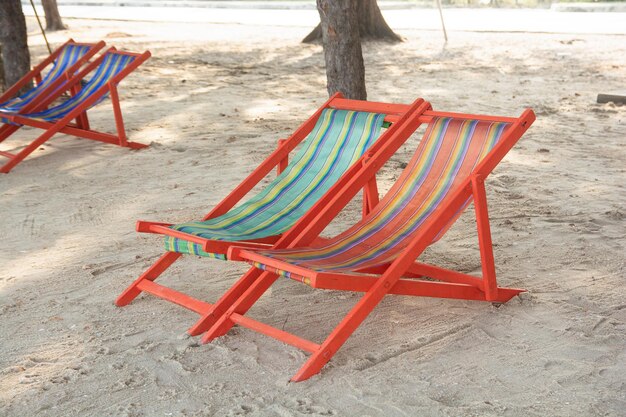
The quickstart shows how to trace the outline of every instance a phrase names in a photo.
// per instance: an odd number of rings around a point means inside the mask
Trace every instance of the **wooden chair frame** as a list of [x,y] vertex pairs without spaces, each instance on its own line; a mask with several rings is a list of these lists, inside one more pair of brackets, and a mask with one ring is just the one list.
[[[21,109],[17,114],[31,112],[45,109],[40,103],[47,98],[60,88],[87,62],[100,50],[105,46],[105,42],[101,41],[96,43],[78,43],[70,39],[54,51],[45,59],[26,74],[16,83],[4,92],[0,97],[0,103],[5,102],[17,95],[24,87],[30,83],[38,84],[42,81],[43,77],[42,73],[46,68],[55,62],[66,46],[71,44],[81,46],[91,46],[90,50],[72,65],[59,77],[37,95],[38,96]],[[13,124],[3,124],[0,128],[0,143],[20,128]],[[0,156],[12,158],[12,154],[0,151]],[[5,113],[0,112],[0,119],[5,118]],[[79,116],[76,123],[81,123],[83,119]]]
[[[127,140],[117,88],[118,84],[151,56],[150,52],[138,53],[119,51],[112,47],[71,77],[59,88],[52,94],[38,102],[30,111],[39,111],[45,109],[65,92],[69,92],[74,95],[79,93],[81,86],[81,81],[101,64],[107,52],[113,52],[120,54],[134,56],[135,58],[129,65],[118,73],[106,84],[97,89],[82,103],[56,122],[51,122],[29,118],[23,111],[17,114],[9,114],[1,116],[18,125],[8,125],[4,132],[0,132],[0,143],[6,139],[23,125],[45,130],[41,135],[16,154],[3,151],[0,155],[9,158],[9,161],[0,167],[0,173],[7,173],[27,156],[57,133],[63,133],[83,138],[136,149],[147,147],[147,145]],[[90,128],[87,116],[87,110],[107,93],[110,93],[116,127],[116,134],[100,132]],[[77,123],[70,123],[75,119]]]
[[[105,46],[105,42],[101,41],[94,43],[79,43],[70,38],[70,39],[56,49],[45,59],[33,68],[12,86],[0,95],[0,103],[6,102],[15,96],[25,87],[30,83],[39,84],[43,78],[43,71],[56,60],[63,51],[65,47],[71,44],[79,46],[91,46],[90,50],[67,69],[63,76],[58,78],[55,82],[45,89],[45,92],[40,93],[38,98],[44,98],[61,86],[62,83],[68,79],[83,65],[88,61],[100,50]],[[30,102],[30,106],[36,105],[36,102]]]
[[[261,255],[248,248],[233,246],[229,249],[228,259],[261,263],[277,270],[286,271],[308,278],[307,283],[315,288],[363,292],[366,293],[320,345],[249,318],[244,315],[249,309],[278,278],[276,273],[253,268],[222,297],[221,314],[211,319],[211,327],[201,340],[205,343],[225,334],[236,324],[240,325],[277,339],[311,353],[310,357],[291,380],[302,381],[319,372],[386,294],[452,298],[503,303],[524,290],[497,286],[484,180],[536,119],[532,110],[528,109],[518,118],[511,118],[426,111],[419,117],[421,122],[428,123],[434,117],[450,117],[512,123],[498,143],[454,192],[444,199],[434,214],[426,221],[418,234],[411,239],[408,245],[392,263],[367,270],[356,270],[354,274],[316,272]],[[466,202],[473,197],[482,268],[482,278],[459,272],[417,262],[417,258],[466,206]],[[311,210],[280,240],[289,242],[285,248],[305,247],[315,241],[323,230],[341,210],[375,174],[385,156],[379,150],[361,165],[359,172],[347,179],[339,191],[329,192],[329,202],[316,210]],[[363,272],[378,275],[369,277],[355,274]],[[415,279],[425,276],[439,281]],[[233,292],[239,296],[230,297]]]
[[[279,173],[287,166],[289,153],[306,138],[315,125],[323,110],[327,108],[382,113],[386,115],[385,121],[393,123],[357,162],[350,167],[333,187],[309,211],[318,211],[329,202],[334,190],[339,189],[337,184],[343,184],[363,166],[373,153],[381,151],[389,158],[406,141],[419,125],[417,121],[418,115],[430,108],[430,104],[420,98],[410,105],[349,100],[336,93],[324,104],[288,138],[279,141],[277,149],[240,184],[205,216],[203,221],[225,214],[238,203],[268,174],[276,167]],[[116,299],[116,306],[126,306],[142,292],[146,292],[198,313],[202,317],[187,331],[191,335],[198,335],[207,330],[245,290],[247,284],[255,281],[259,274],[255,268],[250,269],[238,283],[214,305],[154,282],[169,266],[183,256],[179,252],[166,252]],[[261,239],[234,242],[207,239],[170,229],[171,224],[141,221],[137,221],[137,232],[162,234],[184,239],[202,246],[203,250],[211,253],[226,254],[233,245],[254,249],[282,248],[289,242],[281,236],[272,236]],[[364,190],[363,205],[363,213],[367,214],[378,202],[375,174],[359,188]],[[297,230],[301,230],[302,224]]]

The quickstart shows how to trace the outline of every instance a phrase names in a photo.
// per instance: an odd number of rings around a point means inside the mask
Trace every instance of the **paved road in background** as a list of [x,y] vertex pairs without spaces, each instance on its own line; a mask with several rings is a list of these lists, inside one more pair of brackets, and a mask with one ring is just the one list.
[[[312,27],[320,20],[312,2],[300,1],[283,2],[253,1],[244,2],[224,1],[219,2],[211,1],[200,2],[197,0],[176,2],[177,7],[151,6],[155,4],[167,4],[168,1],[138,0],[58,0],[60,12],[64,18],[83,18],[117,20],[212,23],[223,23],[262,26],[279,26]],[[545,9],[445,8],[444,13],[446,27],[449,32],[463,31],[515,32],[561,33],[576,34],[617,34],[626,35],[626,13],[622,12],[607,13],[603,12],[586,13],[576,12],[561,12]],[[410,4],[405,4],[408,8],[398,8],[401,2],[381,2],[384,16],[393,29],[442,30],[438,10],[431,8],[417,8]],[[32,8],[25,6],[24,10],[27,15],[32,15]],[[150,4],[150,7],[129,6],[130,4]],[[202,3],[205,7],[191,7],[198,3]],[[271,8],[280,3],[282,8]],[[287,9],[283,7],[290,5],[294,7]]]

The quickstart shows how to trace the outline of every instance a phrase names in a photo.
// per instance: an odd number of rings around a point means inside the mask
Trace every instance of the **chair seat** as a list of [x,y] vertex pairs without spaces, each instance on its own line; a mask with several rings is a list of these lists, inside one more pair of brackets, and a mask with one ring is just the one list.
[[[475,167],[496,144],[509,125],[508,123],[456,119],[444,117],[435,119],[431,122],[423,140],[400,177],[381,201],[368,216],[344,232],[320,245],[313,245],[303,248],[267,251],[258,251],[259,254],[290,264],[320,272],[352,272],[358,269],[374,267],[392,262],[435,212],[444,199],[456,189]],[[468,199],[461,211],[470,203]],[[452,217],[447,224],[456,220]]]
[[52,64],[52,67],[35,86],[18,96],[13,97],[1,103],[0,104],[0,112],[16,113],[23,109],[23,108],[41,98],[41,94],[56,81],[65,76],[68,71],[76,70],[78,65],[83,61],[83,58],[88,58],[91,54],[96,52],[101,46],[96,44],[79,44],[69,41],[57,51],[57,55]]
[[[221,216],[200,222],[193,222],[174,225],[173,229],[196,236],[214,240],[242,241],[278,235],[287,230],[314,205],[341,176],[368,148],[379,136],[385,114],[332,109],[325,109],[299,151],[284,171],[271,182],[258,194]],[[223,254],[207,253],[198,245],[179,238],[165,236],[165,247],[167,251],[224,259]]]

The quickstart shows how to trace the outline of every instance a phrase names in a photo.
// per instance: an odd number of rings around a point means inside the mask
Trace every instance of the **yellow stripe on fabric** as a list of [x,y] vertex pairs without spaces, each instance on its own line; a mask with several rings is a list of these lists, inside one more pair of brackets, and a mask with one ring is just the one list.
[[[132,60],[128,56],[112,53],[108,53],[98,67],[93,77],[83,87],[78,94],[65,102],[59,105],[37,113],[28,114],[27,116],[35,119],[52,120],[57,120],[63,117],[81,103],[87,99],[96,91],[102,87]],[[105,97],[104,95],[91,106],[96,104]]]
[[[304,199],[308,197],[313,190],[319,185],[319,183],[325,179],[323,175],[318,175],[316,178],[316,182],[311,182],[301,191],[296,199],[294,199],[280,211],[276,213],[271,217],[260,223],[245,233],[252,233],[263,228],[272,223],[280,216],[281,217],[284,212],[290,212],[292,208],[298,206]],[[335,165],[334,161],[342,147],[343,140],[337,140],[328,158],[319,173],[327,173],[331,167]],[[348,123],[344,123],[344,126],[339,136],[340,137],[345,137],[347,133]],[[353,111],[349,116],[350,120],[356,115]]]
[[[391,213],[390,206],[398,206],[397,202],[410,197],[409,189],[415,186],[416,175],[409,175],[407,181],[398,187],[400,198],[396,193],[387,207],[375,214],[377,220],[367,223],[362,223],[353,227],[353,233],[338,241],[334,241],[322,248],[300,249],[260,252],[268,256],[279,258],[294,264],[306,264],[308,268],[315,270],[331,270],[340,271],[358,265],[359,268],[381,264],[392,261],[397,255],[399,248],[405,246],[407,237],[417,230],[449,193],[460,170],[471,172],[477,165],[493,148],[506,127],[507,123],[490,123],[478,137],[475,130],[480,124],[476,121],[466,121],[460,125],[454,139],[455,143],[432,189],[424,200],[402,225],[398,225],[395,230],[383,239],[372,243],[365,239],[367,250],[354,257],[348,259],[332,261],[332,257],[337,256],[351,249],[350,245],[362,236],[367,236],[366,232],[388,222],[388,217]],[[429,137],[445,135],[442,129],[443,125],[436,126],[439,121],[435,121],[432,133]],[[468,153],[478,145],[480,140],[480,150],[470,160],[466,160]],[[319,264],[308,264],[307,261],[319,262]],[[421,156],[414,160],[421,161]],[[423,168],[428,164],[421,164]],[[329,257],[329,261],[323,260]]]
[[81,57],[86,52],[86,48],[75,47],[72,43],[64,47],[54,61],[54,64],[48,73],[43,78],[39,84],[22,95],[11,99],[1,104],[2,108],[0,111],[17,112],[36,97],[49,85],[53,82]]
[[36,117],[42,116],[46,119],[53,119],[56,117],[65,113],[72,103],[79,101],[84,97],[88,97],[102,85],[99,85],[100,81],[104,79],[111,69],[115,67],[115,59],[113,59],[112,55],[108,55],[100,65],[99,70],[94,76],[95,78],[90,79],[88,83],[83,87],[76,97],[67,101],[66,103],[34,115]]
[[[177,230],[195,235],[215,239],[240,240],[275,235],[286,230],[327,191],[348,167],[352,165],[378,136],[385,115],[339,110],[326,109],[305,141],[302,148],[283,173],[291,181],[285,182],[283,178],[269,185],[258,195],[217,219],[179,224],[171,227]],[[200,254],[207,256],[198,245],[193,245],[175,238],[165,237],[166,249],[176,252]]]
[[[347,112],[341,130],[321,168],[316,168],[318,173],[315,180],[311,182],[297,194],[296,198],[291,199],[287,205],[283,205],[279,210],[271,216],[240,233],[228,231],[228,236],[233,238],[243,234],[248,235],[264,228],[281,219],[285,214],[290,212],[307,198],[310,194],[322,181],[326,180],[326,175],[335,164],[335,159],[341,150],[349,129],[356,116],[356,112]],[[233,217],[225,216],[224,221],[203,225],[192,223],[177,225],[177,230],[187,225],[213,231],[222,229],[258,211],[261,207],[272,201],[284,190],[285,186],[293,184],[293,179],[300,174],[299,170],[293,169],[286,181],[282,181],[271,190],[265,197],[253,204],[248,204],[245,211]],[[361,133],[359,141],[368,136],[371,131],[375,114],[368,114],[365,132]],[[319,131],[323,133],[328,127],[333,112],[327,112],[326,116]],[[363,143],[351,156],[350,162],[354,161],[356,156],[360,156],[367,144]],[[316,149],[312,146],[306,157],[308,165]]]
[[[249,215],[259,209],[264,204],[276,198],[276,196],[300,174],[300,171],[296,170],[292,166],[288,173],[284,176],[280,182],[276,184],[268,194],[266,198],[255,203],[247,206],[246,210],[233,217],[226,217],[222,220],[210,225],[207,225],[207,229],[220,229]],[[322,121],[316,133],[314,142],[318,142],[321,138],[318,133],[329,128],[333,113],[331,112],[324,112]],[[315,146],[310,146],[309,151],[302,157],[302,165],[307,165],[315,155]]]
[[[304,255],[294,248],[293,252],[299,252],[293,256],[300,260],[304,261],[326,256],[336,249],[338,245],[345,246],[352,244],[363,235],[367,234],[384,222],[397,207],[397,203],[403,199],[417,178],[421,178],[426,172],[429,164],[417,164],[424,158],[428,161],[434,160],[436,151],[439,143],[436,139],[444,133],[445,121],[440,119],[434,124],[431,135],[427,137],[421,153],[414,161],[413,165],[404,169],[409,173],[404,178],[404,182],[394,189],[390,190],[394,193],[379,203],[380,208],[368,216],[368,220],[373,220],[374,214],[376,221],[367,221],[361,224],[359,228],[353,228],[352,232],[345,235],[340,242],[333,242],[328,245],[316,249],[310,254]],[[280,257],[290,258],[289,251],[284,251]]]
[[[358,264],[363,261],[375,257],[379,254],[384,252],[389,242],[394,240],[395,237],[405,234],[413,229],[417,221],[425,214],[431,214],[433,209],[440,200],[441,195],[454,173],[454,168],[459,167],[462,162],[458,160],[465,155],[464,149],[467,142],[472,138],[467,135],[471,132],[472,127],[470,123],[464,123],[458,133],[455,140],[455,145],[447,160],[445,165],[431,190],[428,195],[422,202],[413,212],[409,220],[399,227],[389,236],[385,239],[380,241],[375,245],[362,252],[360,256],[352,258],[342,263],[336,263],[331,266],[332,269],[339,269],[347,266],[351,264]],[[390,219],[386,218],[377,223],[387,223]],[[424,222],[423,218],[420,223]],[[411,188],[415,184],[411,184]]]

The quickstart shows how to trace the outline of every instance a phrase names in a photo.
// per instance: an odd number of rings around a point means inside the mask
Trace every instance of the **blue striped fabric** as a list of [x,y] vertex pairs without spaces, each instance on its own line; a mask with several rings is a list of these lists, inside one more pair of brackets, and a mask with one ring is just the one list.
[[[384,114],[378,114],[343,110],[325,109],[299,151],[282,173],[258,194],[221,216],[206,221],[179,224],[171,227],[176,230],[208,239],[235,241],[254,239],[277,235],[287,230],[310,208],[319,200],[341,176],[368,148],[379,136],[384,118]],[[165,248],[169,251],[225,259],[223,254],[204,253],[201,246],[187,240],[165,236]]]
[[[61,119],[88,99],[93,93],[106,84],[116,75],[134,60],[134,56],[127,55],[114,52],[107,52],[103,60],[97,68],[95,73],[83,87],[78,94],[62,103],[39,112],[24,114],[25,117],[53,122]],[[108,94],[104,94],[94,103],[89,107],[91,108],[106,98]]]
[[45,75],[42,79],[41,83],[19,96],[10,99],[0,104],[0,112],[14,113],[18,112],[28,104],[32,102],[42,91],[61,76],[90,50],[91,45],[82,45],[68,44],[63,49],[54,62],[52,67]]

